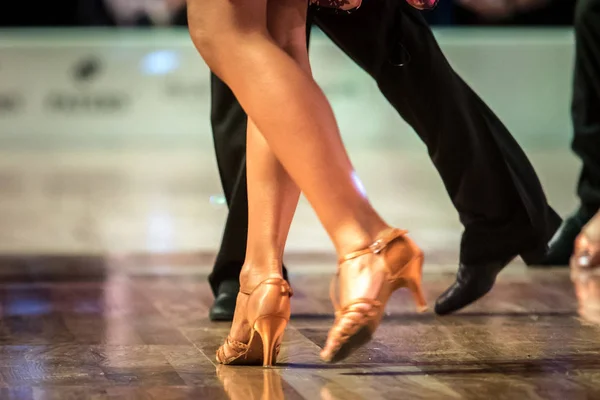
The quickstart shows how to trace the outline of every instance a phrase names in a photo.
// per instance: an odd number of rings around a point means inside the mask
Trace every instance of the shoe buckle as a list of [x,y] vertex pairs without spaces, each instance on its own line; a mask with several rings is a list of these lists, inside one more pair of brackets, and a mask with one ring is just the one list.
[[375,254],[379,254],[385,247],[385,242],[381,239],[379,239],[373,243],[369,246],[370,251]]

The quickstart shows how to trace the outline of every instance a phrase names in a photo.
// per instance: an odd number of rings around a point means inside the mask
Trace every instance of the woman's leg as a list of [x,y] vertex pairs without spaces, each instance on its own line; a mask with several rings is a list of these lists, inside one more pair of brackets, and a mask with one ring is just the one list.
[[[282,267],[284,248],[300,194],[300,190],[272,152],[263,136],[249,117],[247,128],[247,158],[248,222],[248,233],[245,262],[240,274],[240,288],[250,291],[268,278],[282,278]],[[242,293],[238,295],[230,337],[235,340],[246,344],[250,338],[251,329],[246,318],[247,295]],[[282,49],[289,49],[286,43],[290,41],[291,32],[285,27],[289,23],[283,15],[276,19],[270,18],[267,22],[269,33]],[[269,3],[268,15],[278,13],[273,9],[278,7]],[[305,35],[307,29],[303,28],[301,33]],[[304,65],[309,71],[309,64]],[[233,355],[230,348],[228,355]]]
[[[389,293],[403,282],[402,274],[408,274],[410,283],[419,283],[421,252],[408,240],[404,240],[381,258],[375,255],[403,233],[395,231],[385,231],[388,227],[371,206],[364,193],[346,153],[331,109],[323,94],[310,75],[305,40],[306,2],[302,0],[272,0],[268,12],[265,0],[228,1],[212,0],[189,0],[190,36],[210,68],[229,85],[253,122],[264,136],[269,147],[305,194],[333,241],[339,256],[367,248],[376,238],[382,241],[366,250],[352,255],[340,271],[341,303],[350,306],[342,312],[330,334],[323,357],[334,360],[342,343],[350,343],[349,338],[357,338],[348,351],[362,343],[377,325]],[[279,36],[272,24],[267,28],[267,15],[278,22],[277,13],[286,21],[284,26],[291,39],[284,43],[273,40]],[[250,263],[253,275],[264,277],[270,271]],[[265,208],[260,206],[249,213],[265,213]],[[424,303],[419,292],[419,302]],[[258,234],[251,230],[248,235]],[[418,292],[413,284],[413,292]]]
[[[300,190],[270,148],[264,137],[250,117],[249,119],[247,141],[247,171],[249,210],[248,239],[246,260],[241,277],[251,283],[257,284],[263,279],[266,273],[273,275],[281,275],[282,257],[289,230],[300,195]],[[270,36],[281,49],[294,58],[301,57],[297,52],[307,54],[306,37],[306,14],[297,15],[285,11],[290,9],[285,0],[278,0],[267,3],[267,29]],[[301,68],[311,74],[307,56],[300,64]]]
[[[245,262],[240,275],[240,288],[250,291],[268,278],[282,278],[282,262],[284,249],[290,227],[300,194],[300,190],[272,152],[263,136],[249,117],[247,129],[247,178],[248,200],[248,238]],[[292,55],[296,47],[288,45],[294,40],[293,30],[288,28],[289,20],[278,11],[280,3],[268,3],[267,24],[269,33],[281,49]],[[248,296],[242,293],[238,295],[230,337],[238,342],[247,343],[251,334],[251,327],[246,319],[246,308]],[[306,61],[302,67],[310,73],[310,64]],[[303,50],[306,54],[306,42],[297,44],[305,46]],[[225,356],[233,355],[228,348]],[[306,35],[306,29],[302,27],[302,35]]]
[[[227,83],[267,141],[272,151],[305,194],[331,238],[340,255],[368,246],[386,225],[370,205],[344,148],[332,110],[324,95],[312,78],[296,61],[282,50],[268,33],[266,17],[267,0],[188,0],[189,23],[192,40],[211,69]],[[288,5],[294,5],[297,13],[307,4],[302,0],[279,0]],[[301,14],[296,25],[304,29]]]
[[[240,287],[246,294],[270,277],[283,279],[282,270],[283,252],[300,193],[299,189],[270,150],[266,142],[252,121],[249,118],[247,132],[247,179],[248,201],[248,237],[245,261],[240,274]],[[251,332],[246,310],[249,296],[240,292],[237,297],[235,311],[229,338],[245,344],[250,340]],[[225,358],[235,356],[235,350],[224,345],[223,349]]]
[[249,287],[253,287],[261,281],[268,275],[275,277],[282,277],[282,265],[283,253],[289,230],[299,198],[300,190],[271,151],[263,137],[250,119],[249,119],[247,137],[247,167],[249,216],[248,227],[249,231],[247,245],[246,259],[240,275],[240,280]]

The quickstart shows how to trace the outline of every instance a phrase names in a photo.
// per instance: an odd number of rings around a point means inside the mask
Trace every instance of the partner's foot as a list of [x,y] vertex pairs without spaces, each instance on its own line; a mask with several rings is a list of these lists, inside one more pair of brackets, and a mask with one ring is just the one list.
[[236,280],[228,280],[221,283],[218,288],[215,300],[209,312],[209,319],[212,321],[231,321],[233,320],[236,304],[236,300],[239,290],[239,282]]

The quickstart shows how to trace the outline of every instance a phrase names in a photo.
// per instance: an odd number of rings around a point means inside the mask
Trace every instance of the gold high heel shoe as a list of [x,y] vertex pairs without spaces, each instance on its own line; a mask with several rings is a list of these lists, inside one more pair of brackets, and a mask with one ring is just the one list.
[[[328,362],[337,362],[344,359],[357,349],[369,341],[381,321],[387,303],[392,293],[396,290],[404,287],[410,290],[420,312],[427,310],[427,305],[421,288],[422,268],[424,256],[422,252],[412,240],[406,236],[407,231],[395,229],[389,229],[380,234],[378,239],[367,248],[349,254],[339,260],[338,272],[331,285],[331,298],[336,311],[336,318],[334,324],[329,333],[326,346],[321,353],[321,358]],[[385,267],[385,278],[377,295],[374,299],[368,298],[356,298],[343,307],[339,306],[335,296],[335,282],[344,263],[368,254],[374,254],[379,258],[373,262],[383,262]]]
[[216,356],[217,361],[222,364],[239,365],[257,365],[270,366],[275,365],[284,331],[290,317],[290,299],[293,293],[289,285],[285,280],[278,278],[271,278],[262,282],[251,291],[246,291],[241,288],[240,293],[249,296],[246,311],[246,319],[252,330],[248,343],[244,343],[234,340],[228,336],[225,342],[218,350]]

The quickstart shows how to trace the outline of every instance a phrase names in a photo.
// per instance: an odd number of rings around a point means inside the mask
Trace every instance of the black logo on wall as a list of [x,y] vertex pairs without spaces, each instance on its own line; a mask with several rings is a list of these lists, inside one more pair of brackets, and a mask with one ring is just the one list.
[[86,58],[75,64],[72,71],[72,75],[74,80],[80,82],[88,82],[92,81],[100,74],[102,67],[100,60],[96,58]]
[[0,91],[0,114],[6,114],[13,113],[19,110],[24,103],[21,95],[17,93],[10,92]]
[[22,104],[22,100],[20,96],[16,94],[8,93],[0,93],[0,113],[10,113],[15,112],[20,108]]
[[130,102],[128,95],[122,92],[112,90],[108,91],[104,89],[97,81],[102,77],[104,66],[101,60],[95,57],[87,57],[76,62],[69,72],[70,80],[73,84],[73,88],[69,90],[65,90],[55,91],[48,94],[45,104],[52,111],[69,114],[83,114],[87,113],[102,114],[110,114],[123,111],[127,108]]

